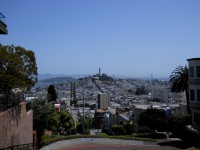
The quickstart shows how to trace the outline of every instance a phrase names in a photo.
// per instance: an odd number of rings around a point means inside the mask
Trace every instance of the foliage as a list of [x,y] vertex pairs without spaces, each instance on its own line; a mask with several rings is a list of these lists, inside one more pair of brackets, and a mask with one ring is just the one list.
[[140,95],[147,94],[148,93],[144,86],[140,86],[142,87],[138,87],[136,90],[135,95]]
[[75,124],[73,118],[70,113],[65,111],[61,111],[59,112],[53,112],[50,117],[51,119],[50,118],[49,123],[50,125],[52,130],[58,132],[60,134],[64,134],[66,132],[68,134],[73,134],[75,131]]
[[116,125],[112,126],[112,128],[113,132],[114,131],[116,135],[124,135],[126,131],[123,125]]
[[165,112],[163,111],[165,110],[153,109],[148,109],[142,113],[141,114],[139,118],[138,124],[139,123],[141,125],[146,126],[153,130],[164,131],[168,130],[167,129],[168,118],[167,117]]
[[112,77],[108,76],[107,74],[103,73],[103,74],[99,76],[99,80],[102,81],[113,81]]
[[191,124],[192,117],[190,116],[192,115],[187,115],[185,116],[175,116],[169,119],[168,128],[169,126],[169,131],[171,132],[175,135],[181,137],[185,130],[186,130],[185,126],[189,124]]
[[177,92],[177,93],[181,92],[185,92],[186,93],[187,107],[188,113],[191,113],[189,106],[189,89],[188,80],[189,76],[188,74],[188,70],[187,66],[180,66],[178,67],[171,73],[169,82],[170,86],[172,92]]
[[77,102],[79,101],[76,99],[72,100],[70,100],[70,106],[74,105],[74,107],[78,107]]
[[34,86],[37,81],[37,66],[34,52],[30,50],[27,50],[22,47],[18,46],[16,47],[12,45],[10,46],[4,46],[0,45],[0,91],[2,91],[9,94],[10,90],[14,88],[21,88],[27,90],[28,90],[33,86]]
[[47,94],[48,100],[49,102],[56,101],[57,97],[56,91],[54,85],[49,85],[48,90],[48,96]]
[[43,134],[45,130],[49,128],[49,121],[51,116],[50,115],[54,112],[54,108],[53,108],[52,104],[47,103],[47,100],[40,98],[37,99],[31,102],[31,107],[33,111],[33,129],[36,130],[37,130],[37,138],[39,143],[41,139],[41,137]]
[[126,135],[129,135],[134,133],[135,131],[135,125],[133,121],[127,121],[129,122],[125,122],[123,125],[126,131]]
[[90,134],[90,129],[92,129],[94,127],[93,120],[92,118],[86,117],[85,119],[81,118],[77,124],[77,132],[81,134]]
[[133,89],[128,89],[128,93],[133,94],[134,94],[134,93]]
[[118,125],[120,124],[112,126],[112,130],[114,131],[116,135],[130,135],[134,133],[135,131],[135,124],[131,121],[127,121],[129,122],[123,122],[125,123]]

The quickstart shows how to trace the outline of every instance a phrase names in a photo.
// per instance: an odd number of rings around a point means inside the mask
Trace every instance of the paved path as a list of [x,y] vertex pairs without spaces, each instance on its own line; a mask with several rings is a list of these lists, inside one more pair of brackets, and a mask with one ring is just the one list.
[[[161,146],[157,145],[157,142],[146,141],[128,140],[117,139],[99,138],[76,138],[78,139],[73,139],[61,141],[56,142],[46,146],[39,150],[89,150],[112,150],[130,150],[134,148],[135,149],[144,149],[142,150],[152,149],[159,150]],[[166,147],[162,147],[162,149],[168,148]]]

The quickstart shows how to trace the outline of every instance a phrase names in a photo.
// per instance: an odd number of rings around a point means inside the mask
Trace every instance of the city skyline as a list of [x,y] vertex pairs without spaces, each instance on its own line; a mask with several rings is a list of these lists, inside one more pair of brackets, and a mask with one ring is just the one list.
[[7,25],[8,35],[1,35],[0,42],[3,45],[10,45],[21,46],[27,49],[33,50],[35,53],[39,74],[63,74],[67,75],[80,74],[91,74],[98,73],[98,68],[102,68],[102,73],[107,73],[108,75],[138,77],[149,77],[153,74],[154,78],[161,77],[169,77],[172,71],[180,65],[187,65],[187,58],[199,57],[200,47],[200,18],[200,1],[196,0],[190,1],[182,0],[170,1],[161,1],[157,0],[147,1],[133,1],[129,0],[125,1],[116,0],[104,1],[93,1],[89,0],[81,1],[67,1],[63,0],[57,1],[24,1],[26,0],[13,1],[1,0],[0,12],[6,16],[5,22]]

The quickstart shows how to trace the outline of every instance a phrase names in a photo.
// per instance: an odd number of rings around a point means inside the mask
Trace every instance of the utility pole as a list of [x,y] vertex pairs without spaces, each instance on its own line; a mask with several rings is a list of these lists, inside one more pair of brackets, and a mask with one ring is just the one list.
[[83,80],[86,80],[87,83],[87,79],[81,79],[80,80],[80,84],[82,87],[83,101],[83,119],[85,122],[85,101],[84,90],[85,86],[84,88],[85,81]]
[[85,104],[84,91],[84,86],[82,86],[83,90],[83,119],[85,122],[85,109],[84,106],[85,108]]

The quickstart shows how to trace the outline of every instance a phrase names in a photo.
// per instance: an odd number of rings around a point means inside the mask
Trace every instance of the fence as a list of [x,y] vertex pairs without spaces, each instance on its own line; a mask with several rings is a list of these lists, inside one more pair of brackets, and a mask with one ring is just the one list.
[[22,102],[24,101],[24,94],[22,93],[18,94],[12,94],[8,96],[4,94],[0,94],[0,112],[2,112],[8,109],[18,105]]
[[17,145],[11,146],[4,148],[0,149],[1,150],[34,150],[37,148],[34,148],[34,144],[32,143],[28,143],[30,144]]

